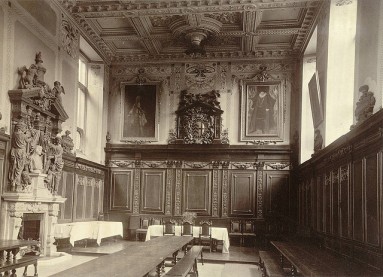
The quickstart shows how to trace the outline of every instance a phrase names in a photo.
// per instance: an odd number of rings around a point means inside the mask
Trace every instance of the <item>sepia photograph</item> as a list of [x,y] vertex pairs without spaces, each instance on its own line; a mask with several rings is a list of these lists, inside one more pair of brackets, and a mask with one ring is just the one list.
[[0,0],[0,277],[181,277],[383,277],[383,0],[22,0]]

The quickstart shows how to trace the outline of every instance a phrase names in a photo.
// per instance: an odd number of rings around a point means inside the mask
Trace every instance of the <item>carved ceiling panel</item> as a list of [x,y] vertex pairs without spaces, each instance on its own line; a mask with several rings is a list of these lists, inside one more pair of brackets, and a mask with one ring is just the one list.
[[134,1],[118,0],[93,1],[88,0],[56,0],[78,22],[83,31],[98,49],[103,56],[105,60],[117,63],[133,62],[137,63],[170,62],[183,61],[197,58],[201,60],[213,58],[217,60],[233,59],[246,60],[257,58],[293,58],[303,52],[313,28],[323,1],[303,0],[213,0],[209,1],[199,0],[192,1],[170,0],[138,0]]

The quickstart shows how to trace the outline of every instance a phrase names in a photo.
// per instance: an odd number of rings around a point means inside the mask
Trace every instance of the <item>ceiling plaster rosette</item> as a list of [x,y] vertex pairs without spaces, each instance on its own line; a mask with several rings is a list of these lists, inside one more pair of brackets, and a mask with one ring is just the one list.
[[190,41],[193,46],[200,46],[202,41],[206,39],[207,37],[212,36],[219,34],[222,24],[221,22],[215,19],[198,14],[180,18],[171,23],[169,27],[173,34],[175,38],[183,37]]

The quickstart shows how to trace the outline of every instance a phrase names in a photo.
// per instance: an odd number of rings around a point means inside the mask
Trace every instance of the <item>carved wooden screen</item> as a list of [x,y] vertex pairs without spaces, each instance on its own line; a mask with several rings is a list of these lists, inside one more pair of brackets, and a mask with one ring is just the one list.
[[206,144],[221,143],[221,116],[223,111],[219,108],[220,104],[218,101],[219,93],[214,90],[204,94],[191,94],[184,91],[181,92],[181,97],[178,110],[176,111],[177,117],[177,125],[175,137],[170,140],[169,143],[192,144]]

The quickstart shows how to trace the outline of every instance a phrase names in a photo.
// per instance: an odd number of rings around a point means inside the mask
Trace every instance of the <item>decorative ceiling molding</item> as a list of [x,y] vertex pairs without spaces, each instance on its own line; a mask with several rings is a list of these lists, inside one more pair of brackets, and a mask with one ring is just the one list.
[[147,55],[123,56],[117,56],[113,58],[112,62],[117,64],[126,63],[140,63],[144,62],[153,63],[168,63],[194,61],[197,59],[207,61],[232,61],[233,59],[242,61],[258,59],[282,59],[293,58],[293,59],[298,57],[298,53],[290,50],[258,50],[258,51],[245,54],[241,52],[235,52],[225,53],[221,52],[207,53],[206,56],[190,56],[181,53],[172,55],[168,54],[160,55],[157,57],[152,57]]
[[324,1],[302,0],[221,0],[213,1],[197,0],[193,1],[169,0],[138,0],[134,1],[116,0],[93,1],[87,0],[54,0],[66,10],[66,14],[71,14],[81,30],[104,57],[112,63],[153,63],[186,62],[198,60],[205,61],[228,61],[234,59],[242,60],[263,59],[282,59],[299,57],[303,52],[312,32],[317,16]]

